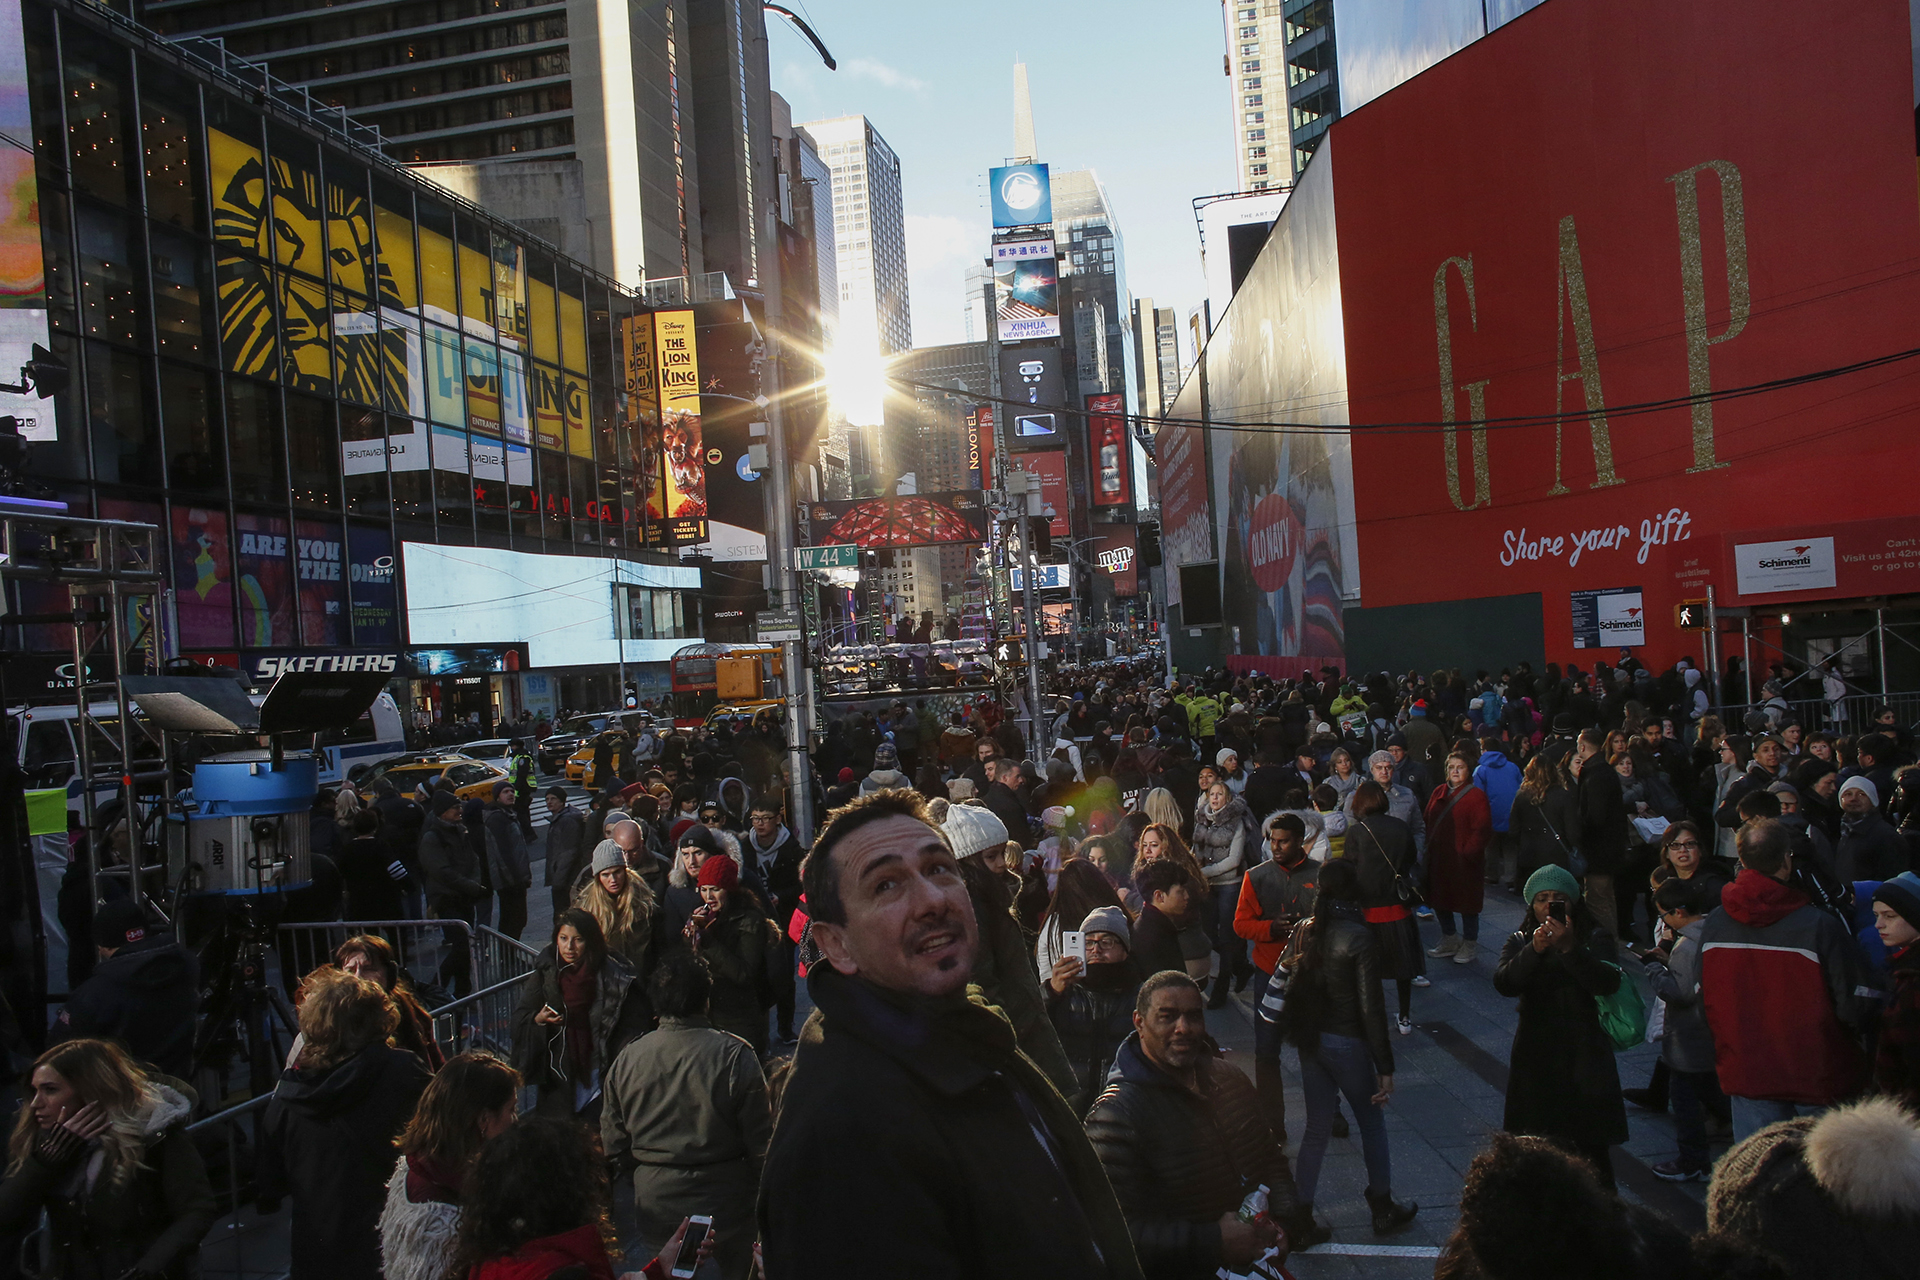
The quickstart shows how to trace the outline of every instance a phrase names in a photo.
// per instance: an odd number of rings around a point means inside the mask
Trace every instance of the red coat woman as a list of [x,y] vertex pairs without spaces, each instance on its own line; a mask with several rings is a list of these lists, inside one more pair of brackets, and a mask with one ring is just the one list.
[[[1485,792],[1471,782],[1471,764],[1457,753],[1446,760],[1447,782],[1434,790],[1426,805],[1426,894],[1441,927],[1442,943],[1429,953],[1464,963],[1474,957],[1478,932],[1478,916],[1483,907],[1485,852],[1492,833],[1491,808]],[[1456,942],[1452,926],[1454,912],[1465,917],[1464,939]]]

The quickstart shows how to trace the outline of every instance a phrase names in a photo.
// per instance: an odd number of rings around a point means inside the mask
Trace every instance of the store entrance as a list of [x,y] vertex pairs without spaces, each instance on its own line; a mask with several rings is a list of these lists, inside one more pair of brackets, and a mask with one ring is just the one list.
[[481,675],[454,677],[451,682],[450,712],[453,719],[464,723],[477,714],[483,737],[493,737],[492,728],[497,719],[498,712],[493,700],[490,677]]

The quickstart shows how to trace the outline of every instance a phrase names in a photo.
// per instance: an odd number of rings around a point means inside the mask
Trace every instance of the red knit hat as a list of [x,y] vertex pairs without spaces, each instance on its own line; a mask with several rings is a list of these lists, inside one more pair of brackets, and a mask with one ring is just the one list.
[[739,886],[739,868],[730,855],[722,854],[715,856],[709,856],[701,867],[698,879],[699,887],[715,886],[731,891]]

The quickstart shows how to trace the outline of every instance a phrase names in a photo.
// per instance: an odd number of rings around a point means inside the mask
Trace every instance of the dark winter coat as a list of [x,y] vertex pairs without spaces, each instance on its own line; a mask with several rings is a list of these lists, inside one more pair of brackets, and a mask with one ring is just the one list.
[[551,819],[544,837],[545,868],[542,882],[549,887],[570,888],[588,861],[584,834],[586,827],[584,817],[570,806]]
[[1585,857],[1589,874],[1610,876],[1615,874],[1625,857],[1630,831],[1620,776],[1597,753],[1583,764],[1576,786],[1579,820],[1579,837],[1575,845]]
[[1478,914],[1484,907],[1486,848],[1492,833],[1491,809],[1485,792],[1471,782],[1455,797],[1446,783],[1435,789],[1427,802],[1424,816],[1428,834],[1426,856],[1426,897],[1436,910]]
[[1920,1113],[1920,944],[1910,944],[1889,959],[1890,991],[1881,1015],[1874,1071],[1874,1086],[1877,1091],[1893,1096]]
[[1895,828],[1877,813],[1870,811],[1861,818],[1843,817],[1833,863],[1834,875],[1843,883],[1889,880],[1913,868],[1907,843]]
[[418,846],[418,856],[428,905],[441,916],[459,915],[473,904],[488,896],[489,890],[482,884],[480,863],[472,848],[464,824],[429,815],[422,829]]
[[773,845],[769,851],[763,852],[756,842],[756,835],[750,830],[741,836],[741,850],[751,869],[757,871],[772,900],[771,905],[776,922],[784,929],[798,903],[801,891],[800,869],[807,852],[785,824],[776,827]]
[[1301,942],[1302,952],[1312,947],[1313,964],[1292,974],[1287,987],[1289,1032],[1305,1053],[1316,1053],[1319,1035],[1329,1034],[1362,1040],[1367,1044],[1376,1075],[1394,1075],[1395,1067],[1379,973],[1378,951],[1359,907],[1344,903],[1325,904],[1305,926],[1313,932]]
[[768,1011],[776,998],[770,980],[768,953],[774,942],[775,929],[750,895],[737,889],[730,894],[726,908],[701,932],[698,951],[713,978],[709,1016],[712,1026],[746,1040],[759,1053],[764,1054],[768,1047]]
[[1509,816],[1509,835],[1517,844],[1517,879],[1522,883],[1532,871],[1551,863],[1571,870],[1571,857],[1578,840],[1578,813],[1575,793],[1556,783],[1536,802],[1522,794],[1516,795]]
[[[566,1091],[567,1111],[571,1111],[573,1081],[567,1077],[568,1064],[564,1048],[565,1022],[544,1027],[533,1020],[544,1004],[565,1014],[565,1002],[559,986],[559,968],[553,944],[547,945],[534,962],[535,980],[524,984],[512,1018],[512,1062],[527,1083],[539,1086],[543,1100],[557,1091]],[[636,985],[634,970],[618,955],[610,952],[602,963],[590,1012],[593,1034],[592,1069],[604,1072],[624,1045],[646,1032],[651,1021],[651,1005]]]
[[1493,977],[1498,993],[1519,999],[1519,1020],[1512,1047],[1503,1125],[1508,1132],[1563,1138],[1582,1145],[1619,1144],[1628,1140],[1628,1130],[1612,1043],[1600,1022],[1597,998],[1615,993],[1624,977],[1612,962],[1618,951],[1611,935],[1595,925],[1583,906],[1575,905],[1572,927],[1586,933],[1586,943],[1566,953],[1534,951],[1532,918],[1506,941]]
[[409,879],[405,865],[393,856],[388,846],[375,834],[355,838],[343,847],[337,861],[345,894],[347,918],[355,920],[395,920],[403,918],[405,888]]
[[1170,1279],[1212,1277],[1222,1262],[1219,1223],[1257,1183],[1268,1185],[1275,1217],[1282,1217],[1294,1202],[1294,1184],[1286,1158],[1246,1073],[1210,1056],[1201,1057],[1197,1093],[1154,1065],[1141,1049],[1137,1033],[1123,1041],[1106,1089],[1087,1117],[1086,1130],[1118,1198],[1145,1276]]
[[47,1033],[49,1044],[87,1036],[119,1041],[138,1061],[149,1064],[164,1074],[183,1079],[191,1073],[198,997],[198,967],[194,956],[165,932],[119,948],[111,957],[99,962],[92,975],[71,996]]
[[1006,827],[1009,839],[1018,843],[1024,848],[1032,848],[1035,842],[1025,808],[1014,791],[1003,782],[996,781],[987,788],[981,799],[982,804],[997,816]]
[[294,1280],[379,1280],[380,1266],[377,1226],[394,1160],[393,1142],[407,1122],[430,1077],[426,1066],[415,1054],[381,1044],[370,1047],[329,1069],[289,1068],[283,1073],[261,1125],[265,1150],[264,1197],[292,1199],[291,1276]]
[[[1071,984],[1064,993],[1055,993],[1050,985],[1046,987],[1047,1011],[1078,1086],[1071,1099],[1077,1112],[1085,1113],[1102,1091],[1119,1046],[1133,1030],[1132,1020],[1140,979],[1129,961],[1093,967],[1084,978]],[[1112,973],[1094,972],[1111,969]]]
[[1076,1079],[1048,1016],[1034,964],[1033,944],[999,898],[996,885],[981,879],[985,869],[970,858],[965,875],[980,934],[971,979],[983,998],[1002,1012],[1014,1029],[1020,1049],[1049,1079],[1064,1098],[1072,1096]]
[[841,1280],[851,1272],[932,1280],[1140,1280],[1125,1219],[1075,1112],[1022,1052],[1005,1017],[977,1000],[907,998],[818,964],[807,976],[815,1008],[801,1035],[766,1161],[757,1211],[767,1273],[785,1280]]
[[116,1280],[131,1270],[182,1280],[198,1274],[194,1262],[200,1242],[216,1217],[217,1205],[201,1155],[185,1130],[194,1102],[194,1092],[176,1080],[156,1080],[142,1113],[142,1166],[118,1186],[103,1172],[88,1190],[83,1171],[89,1148],[80,1148],[73,1163],[52,1164],[37,1150],[31,1150],[20,1170],[0,1182],[0,1231],[12,1237],[31,1228],[43,1208],[47,1216],[49,1265],[45,1280]]
[[496,804],[488,807],[484,818],[491,882],[496,889],[504,892],[525,891],[532,883],[529,852],[524,835],[512,810]]

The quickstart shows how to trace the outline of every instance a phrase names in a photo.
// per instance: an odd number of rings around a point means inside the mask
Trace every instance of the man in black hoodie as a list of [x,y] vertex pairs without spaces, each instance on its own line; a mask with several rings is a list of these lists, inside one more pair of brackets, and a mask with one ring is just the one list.
[[441,932],[447,953],[439,969],[441,981],[458,998],[470,992],[470,940],[475,904],[491,894],[480,879],[480,867],[460,816],[462,803],[452,791],[434,792],[419,843],[419,858],[428,908],[434,918],[465,923],[466,928],[448,927]]
[[100,960],[92,975],[75,990],[49,1030],[50,1043],[86,1037],[119,1040],[134,1058],[181,1080],[191,1074],[198,993],[196,959],[167,932],[151,930],[141,906],[126,897],[101,905],[94,919],[93,935]]

